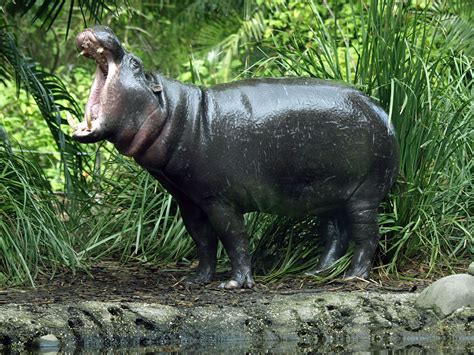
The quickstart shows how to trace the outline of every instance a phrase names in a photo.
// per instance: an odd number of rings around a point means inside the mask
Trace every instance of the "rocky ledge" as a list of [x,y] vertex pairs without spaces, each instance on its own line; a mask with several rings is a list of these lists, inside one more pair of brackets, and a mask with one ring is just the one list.
[[23,304],[0,304],[0,348],[16,351],[35,347],[66,351],[78,348],[90,349],[142,347],[152,346],[173,351],[206,346],[215,350],[250,349],[321,351],[385,349],[406,349],[412,347],[427,349],[442,349],[470,353],[474,352],[474,308],[463,307],[446,316],[433,310],[421,308],[415,305],[418,294],[408,293],[330,292],[326,293],[277,295],[240,306],[224,305],[214,305],[182,307],[151,303],[85,301],[74,304],[61,303],[45,305]]

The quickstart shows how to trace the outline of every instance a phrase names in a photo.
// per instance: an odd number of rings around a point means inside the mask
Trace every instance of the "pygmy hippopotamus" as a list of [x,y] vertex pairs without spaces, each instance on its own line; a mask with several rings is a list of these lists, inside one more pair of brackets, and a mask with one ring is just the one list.
[[221,286],[227,288],[253,287],[253,281],[247,234],[244,227],[243,213],[255,211],[292,216],[314,215],[320,218],[321,234],[326,244],[315,273],[330,268],[345,252],[351,239],[354,243],[354,254],[346,277],[368,278],[379,237],[377,218],[379,204],[395,181],[398,163],[398,147],[393,128],[386,113],[372,100],[357,90],[338,83],[305,77],[295,78],[265,78],[245,80],[206,88],[179,82],[155,73],[145,72],[140,58],[124,50],[118,38],[109,27],[97,26],[85,30],[77,36],[76,45],[83,55],[96,61],[97,69],[85,111],[85,121],[75,125],[74,137],[81,143],[90,143],[107,140],[113,143],[120,153],[133,158],[170,192],[178,204],[185,226],[196,244],[199,260],[196,272],[188,282],[209,282],[215,273],[217,240],[222,241],[232,265],[232,277]]

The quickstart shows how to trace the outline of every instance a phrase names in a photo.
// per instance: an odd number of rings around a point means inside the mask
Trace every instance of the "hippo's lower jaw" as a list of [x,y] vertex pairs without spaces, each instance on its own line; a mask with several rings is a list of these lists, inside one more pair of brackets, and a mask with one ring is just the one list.
[[73,137],[75,139],[81,143],[93,143],[109,138],[104,134],[105,130],[101,128],[103,120],[97,118],[92,120],[89,116],[86,120],[79,123],[69,123],[74,128]]
[[89,129],[85,124],[85,122],[81,122],[77,127],[75,132],[73,134],[73,138],[77,140],[78,142],[83,143],[94,143],[99,141],[103,139],[100,137],[95,133],[98,131],[94,131],[93,128]]

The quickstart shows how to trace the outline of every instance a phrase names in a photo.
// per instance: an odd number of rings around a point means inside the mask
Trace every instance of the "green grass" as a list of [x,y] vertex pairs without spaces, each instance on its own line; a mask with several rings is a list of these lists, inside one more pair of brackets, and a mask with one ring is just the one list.
[[76,247],[82,258],[97,260],[112,256],[123,261],[133,260],[164,264],[194,256],[193,242],[186,231],[176,205],[170,195],[164,191],[155,179],[136,165],[131,160],[109,152],[111,157],[98,172],[92,174],[89,189],[89,196],[74,203],[79,207],[74,213],[71,233],[75,235],[80,244]]
[[26,155],[12,153],[6,145],[0,145],[0,284],[5,283],[15,284],[22,283],[34,284],[34,280],[38,274],[42,273],[51,276],[59,270],[66,268],[74,270],[81,265],[77,254],[72,245],[72,236],[68,233],[64,220],[65,212],[55,198],[42,170],[33,159],[27,159]]

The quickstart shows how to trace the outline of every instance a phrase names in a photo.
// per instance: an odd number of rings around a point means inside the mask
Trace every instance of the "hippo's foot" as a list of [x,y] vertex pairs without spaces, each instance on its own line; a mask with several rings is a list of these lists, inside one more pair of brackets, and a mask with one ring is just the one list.
[[255,283],[250,273],[246,273],[246,274],[233,275],[232,279],[226,282],[221,283],[219,286],[220,288],[229,289],[249,288],[253,288],[255,284]]
[[369,262],[363,265],[354,265],[348,270],[344,276],[343,280],[348,281],[356,280],[359,279],[363,279],[367,280],[369,277],[371,267],[371,263]]
[[213,277],[213,273],[209,271],[196,270],[196,272],[192,275],[188,276],[183,280],[187,283],[192,284],[205,284],[209,283],[212,279]]
[[320,228],[318,234],[326,240],[324,250],[319,259],[319,261],[315,269],[306,273],[308,275],[318,275],[330,270],[346,252],[348,245],[348,238],[345,215],[341,211],[336,211],[329,217],[320,217]]

